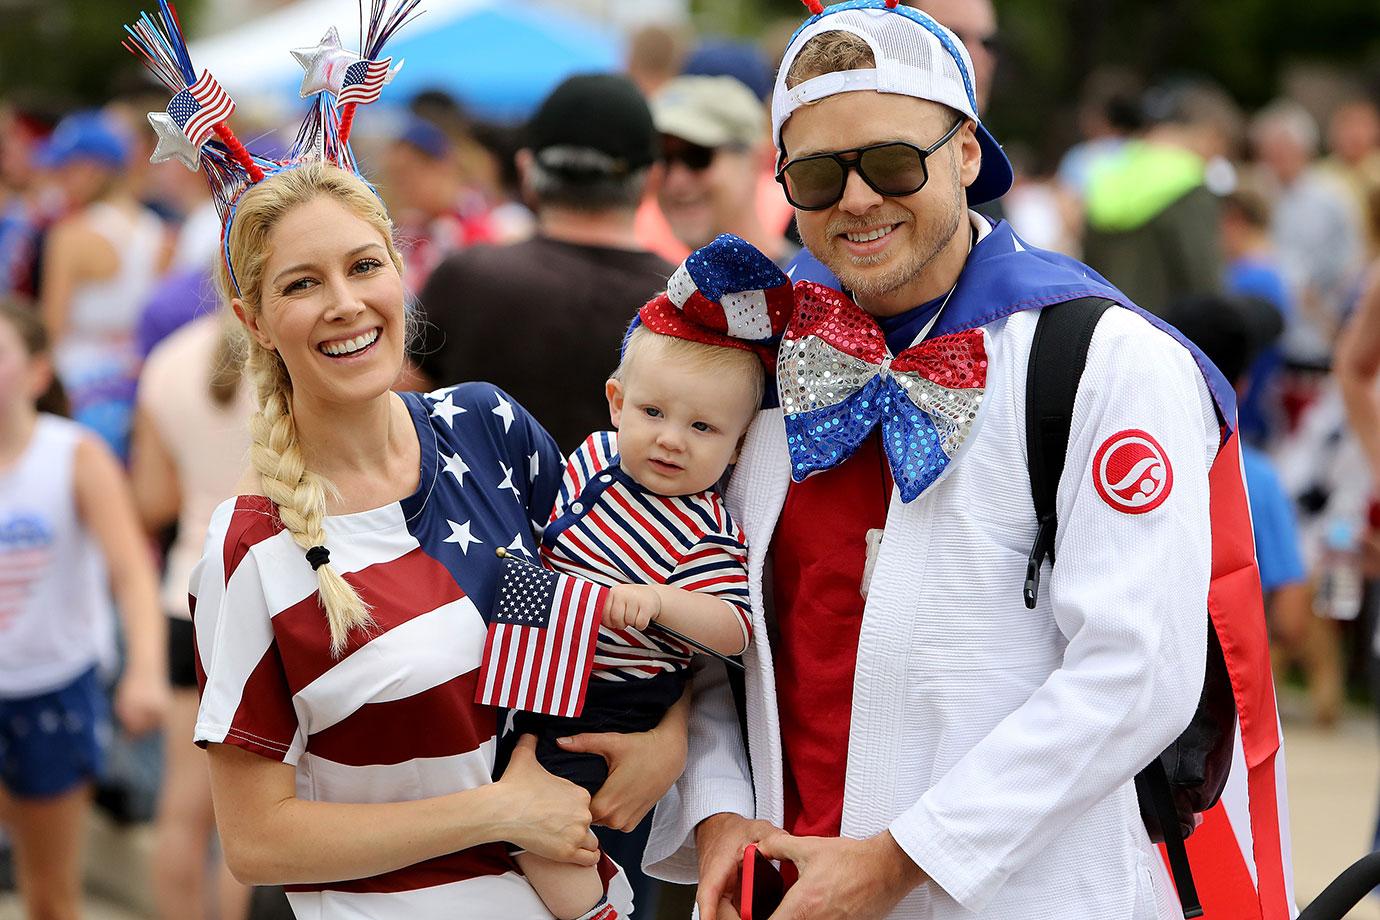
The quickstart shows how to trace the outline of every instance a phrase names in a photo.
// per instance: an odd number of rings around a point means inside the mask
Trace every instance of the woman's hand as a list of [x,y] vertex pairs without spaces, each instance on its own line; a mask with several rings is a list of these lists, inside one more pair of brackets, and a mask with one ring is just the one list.
[[633,830],[679,778],[685,767],[687,743],[687,720],[690,696],[688,688],[655,729],[639,733],[586,733],[556,740],[563,750],[597,754],[605,758],[609,768],[609,776],[591,803],[592,818],[598,824],[625,832]]
[[602,622],[605,627],[612,629],[632,628],[642,630],[655,620],[661,611],[661,598],[653,586],[638,584],[618,584],[611,588],[602,615]]
[[599,845],[591,829],[590,795],[584,789],[564,779],[551,775],[537,761],[535,756],[536,738],[525,734],[520,738],[504,774],[496,786],[505,792],[506,828],[502,838],[533,853],[557,861],[593,867],[599,860]]
[[171,689],[166,677],[154,668],[141,670],[129,669],[117,686],[114,702],[114,711],[126,732],[133,736],[141,736],[158,727],[162,724],[172,702]]

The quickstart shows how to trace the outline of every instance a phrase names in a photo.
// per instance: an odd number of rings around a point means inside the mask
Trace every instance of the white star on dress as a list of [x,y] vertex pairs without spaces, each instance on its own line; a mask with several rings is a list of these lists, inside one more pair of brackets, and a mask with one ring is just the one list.
[[476,543],[482,544],[483,541],[471,535],[471,522],[467,521],[462,525],[447,519],[447,523],[451,529],[451,535],[442,542],[458,544],[463,554],[467,555],[469,546]]
[[498,402],[496,407],[492,409],[492,413],[503,419],[505,435],[508,432],[514,420],[514,414],[512,404],[505,399],[500,395],[496,396]]
[[506,548],[511,551],[519,551],[530,558],[531,554],[525,546],[521,533],[517,533],[510,544]]
[[453,402],[453,395],[447,394],[445,398],[439,402],[433,404],[432,416],[442,418],[449,427],[453,428],[453,419],[455,415],[464,414],[467,410],[462,407],[455,406]]
[[504,473],[504,478],[497,486],[498,489],[510,489],[520,504],[522,501],[522,497],[518,488],[513,481],[513,468],[506,465],[500,462],[500,466]]
[[198,171],[200,163],[200,149],[190,141],[171,115],[165,112],[150,112],[147,117],[157,136],[156,148],[150,158],[150,163],[159,163],[175,158],[179,160],[191,171]]
[[339,95],[348,67],[360,59],[359,55],[343,50],[337,29],[332,25],[317,46],[297,49],[292,49],[291,54],[305,70],[299,93],[302,98],[308,98],[324,91]]
[[529,455],[529,481],[534,482],[540,473],[540,452]]
[[463,487],[463,476],[471,470],[458,453],[452,456],[445,457],[444,467],[444,471],[454,475],[459,485]]

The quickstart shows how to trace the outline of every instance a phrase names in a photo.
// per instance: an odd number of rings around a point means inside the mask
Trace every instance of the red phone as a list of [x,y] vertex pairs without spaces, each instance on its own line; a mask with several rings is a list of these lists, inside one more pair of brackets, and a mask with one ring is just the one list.
[[740,915],[743,920],[767,920],[780,904],[785,894],[785,884],[779,869],[760,852],[755,844],[750,844],[744,849],[741,873],[740,902]]

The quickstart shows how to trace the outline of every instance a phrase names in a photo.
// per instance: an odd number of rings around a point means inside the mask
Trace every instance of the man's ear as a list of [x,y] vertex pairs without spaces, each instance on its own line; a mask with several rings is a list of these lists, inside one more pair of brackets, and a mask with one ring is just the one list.
[[611,421],[613,427],[616,431],[620,425],[624,399],[624,389],[621,381],[611,378],[606,381],[606,397],[608,401]]
[[977,126],[976,122],[969,120],[960,130],[959,134],[960,178],[961,184],[965,189],[973,184],[976,180],[981,168],[982,155],[976,132]]
[[243,301],[239,298],[232,298],[231,307],[236,317],[246,330],[249,335],[262,347],[271,351],[276,351],[275,346],[259,322],[260,317],[252,314],[244,307]]

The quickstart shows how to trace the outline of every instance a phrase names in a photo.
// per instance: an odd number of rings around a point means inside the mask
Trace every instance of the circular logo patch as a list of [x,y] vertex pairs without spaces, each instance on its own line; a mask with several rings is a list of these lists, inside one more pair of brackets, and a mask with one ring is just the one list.
[[1158,507],[1169,495],[1173,482],[1172,468],[1162,447],[1146,432],[1139,430],[1125,430],[1108,438],[1096,452],[1093,462],[1094,481],[1098,493],[1106,503],[1116,510],[1131,514],[1146,513]]

